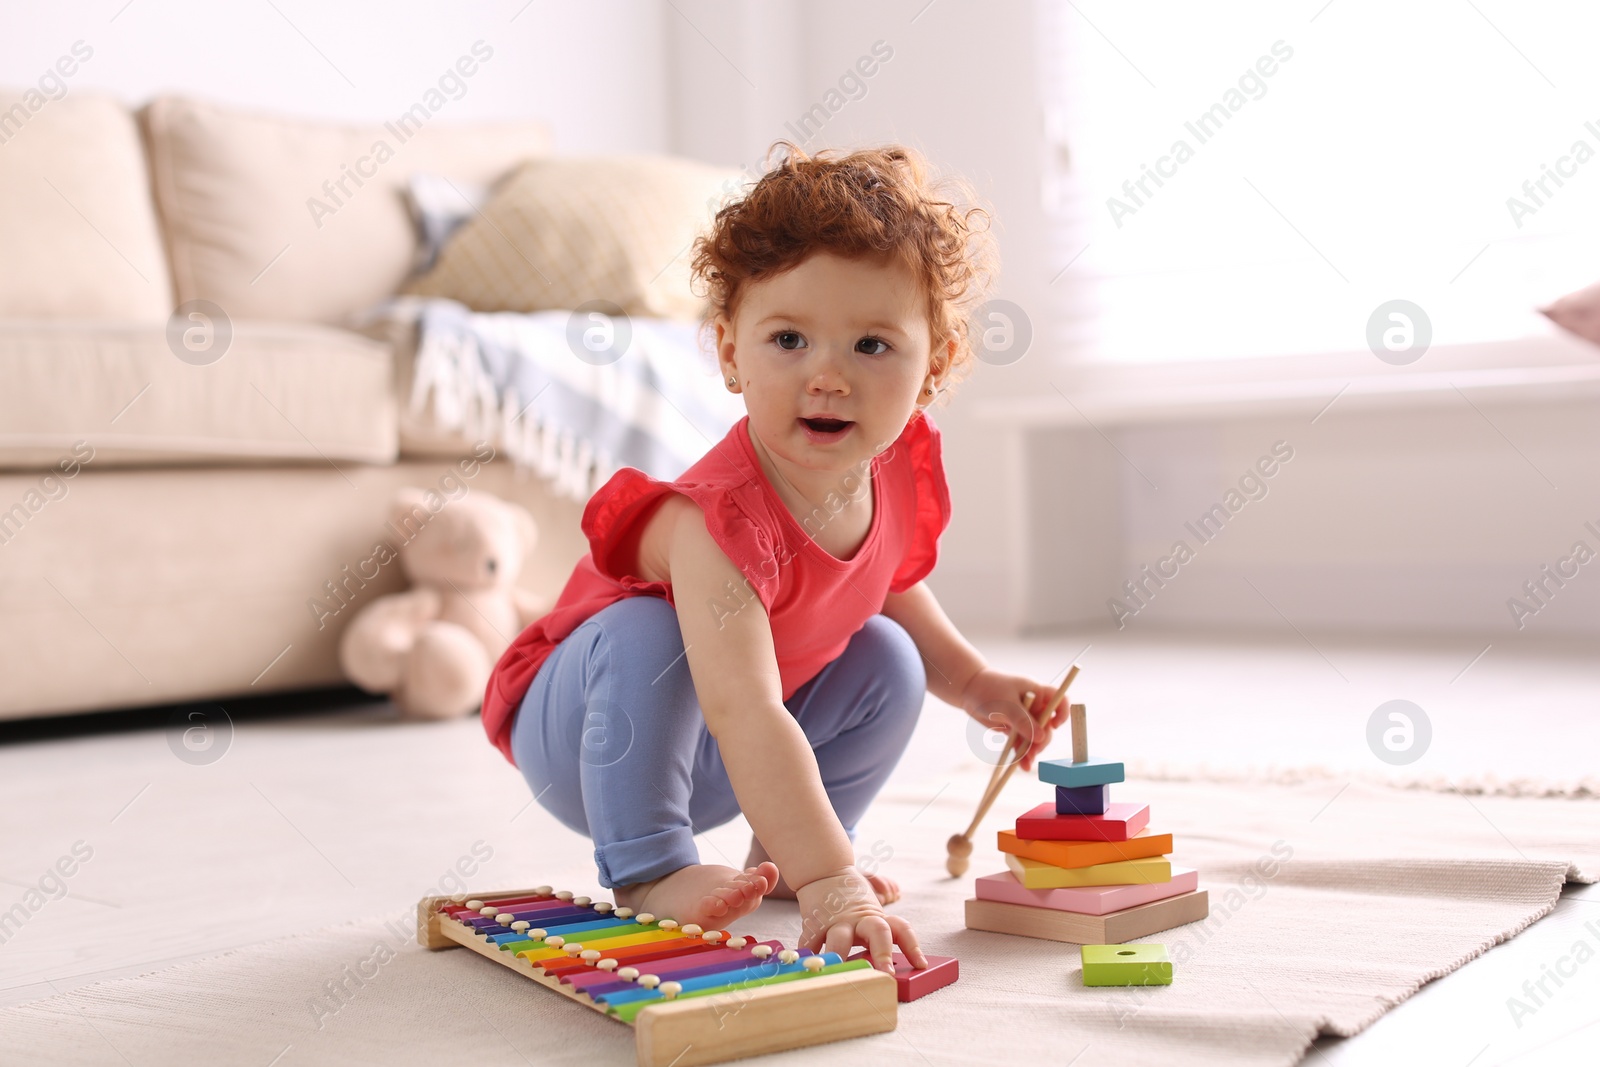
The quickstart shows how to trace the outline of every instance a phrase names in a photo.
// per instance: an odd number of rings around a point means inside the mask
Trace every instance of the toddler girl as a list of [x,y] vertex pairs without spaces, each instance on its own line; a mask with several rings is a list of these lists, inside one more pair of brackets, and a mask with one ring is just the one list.
[[[906,920],[883,909],[900,894],[893,880],[857,869],[852,848],[856,825],[902,754],[928,691],[991,727],[1005,726],[1032,738],[1023,755],[1025,769],[1065,715],[1036,725],[1048,686],[992,669],[952,625],[925,584],[950,513],[937,430],[925,409],[972,358],[965,321],[990,276],[985,213],[939,199],[914,153],[899,147],[811,157],[783,143],[786,153],[741,200],[724,207],[694,247],[694,275],[707,292],[722,378],[746,402],[747,414],[677,481],[662,483],[633,468],[620,469],[587,503],[581,525],[591,544],[551,611],[526,629],[499,660],[486,691],[482,720],[492,740],[525,776],[540,803],[568,826],[593,838],[599,879],[623,906],[709,927],[726,926],[771,895],[799,900],[803,947],[846,954],[860,943],[883,970],[896,943],[917,968],[927,965]],[[743,812],[755,833],[744,868],[702,863],[692,837]]]

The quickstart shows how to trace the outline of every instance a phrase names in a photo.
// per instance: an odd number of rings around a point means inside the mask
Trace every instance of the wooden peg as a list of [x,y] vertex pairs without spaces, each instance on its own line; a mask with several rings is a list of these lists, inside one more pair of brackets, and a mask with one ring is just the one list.
[[1072,759],[1074,763],[1082,763],[1089,760],[1086,717],[1086,706],[1082,704],[1070,704],[1070,720],[1072,743]]

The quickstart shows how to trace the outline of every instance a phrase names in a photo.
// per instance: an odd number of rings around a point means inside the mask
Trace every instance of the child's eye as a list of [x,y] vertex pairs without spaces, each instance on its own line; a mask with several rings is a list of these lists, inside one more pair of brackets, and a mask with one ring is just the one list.
[[804,339],[796,331],[782,330],[774,333],[770,339],[784,350],[795,350],[804,346]]
[[882,339],[875,337],[868,336],[860,339],[857,343],[856,349],[864,354],[875,355],[883,354],[889,350],[889,345]]

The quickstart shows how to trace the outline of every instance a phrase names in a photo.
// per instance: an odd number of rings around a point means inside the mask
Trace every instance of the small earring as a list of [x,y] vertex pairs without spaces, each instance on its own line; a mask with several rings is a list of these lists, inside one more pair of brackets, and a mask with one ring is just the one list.
[[729,376],[727,380],[727,384],[731,387],[737,384],[736,378],[733,376]]
[[925,395],[932,396],[935,394],[935,390],[931,387],[926,387],[924,391]]

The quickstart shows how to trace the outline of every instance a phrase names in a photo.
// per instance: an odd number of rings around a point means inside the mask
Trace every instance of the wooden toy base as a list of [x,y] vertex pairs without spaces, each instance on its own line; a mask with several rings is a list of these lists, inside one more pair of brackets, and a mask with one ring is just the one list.
[[[865,969],[848,973],[821,975],[800,981],[653,1004],[639,1012],[633,1024],[639,1067],[692,1067],[895,1030],[897,1022],[897,980],[887,972]],[[470,927],[437,910],[450,897],[428,897],[418,903],[418,942],[431,950],[459,944],[595,1011],[605,1009],[521,957],[499,949]],[[510,898],[528,890],[477,894],[483,898]]]
[[[908,1003],[957,981],[959,976],[959,961],[954,957],[924,954],[929,966],[921,970],[915,969],[901,951],[893,951],[892,958],[900,1003]],[[867,957],[867,949],[857,947],[848,958],[852,960]]]
[[987,900],[970,899],[965,902],[966,926],[971,929],[1033,937],[1075,944],[1120,944],[1181,925],[1207,918],[1209,911],[1207,890],[1197,890],[1185,894],[1103,915],[1089,915]]

